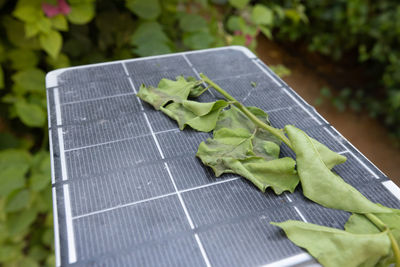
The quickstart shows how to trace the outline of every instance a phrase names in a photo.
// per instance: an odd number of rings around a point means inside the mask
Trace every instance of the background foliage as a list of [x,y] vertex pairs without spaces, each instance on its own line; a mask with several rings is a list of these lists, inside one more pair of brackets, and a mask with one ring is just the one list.
[[[238,0],[94,0],[0,0],[0,96],[1,100],[0,137],[0,265],[11,266],[25,266],[54,265],[53,226],[46,109],[45,74],[52,69],[76,65],[189,50],[229,45],[244,45],[254,50],[257,45],[256,36],[278,37],[283,42],[295,41],[307,44],[310,50],[339,59],[349,51],[353,51],[357,60],[373,73],[375,83],[364,87],[361,94],[348,93],[348,98],[367,106],[367,111],[383,120],[393,130],[393,134],[400,136],[400,51],[399,47],[400,19],[400,8],[391,0],[372,2],[360,0],[314,0],[301,3],[297,0],[278,0],[260,1]],[[381,101],[376,100],[377,87]]]

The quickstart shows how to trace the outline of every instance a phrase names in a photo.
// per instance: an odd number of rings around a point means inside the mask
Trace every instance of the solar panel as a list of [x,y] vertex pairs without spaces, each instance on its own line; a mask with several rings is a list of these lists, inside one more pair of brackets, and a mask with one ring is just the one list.
[[[276,128],[292,123],[310,135],[348,158],[347,162],[333,169],[371,200],[400,209],[400,189],[354,147],[307,103],[245,47],[227,47],[68,68],[54,71],[48,74],[46,81],[47,88],[54,210],[56,265],[131,266],[295,266],[316,264],[311,257],[301,249],[291,243],[280,230],[268,222],[295,219],[340,228],[342,228],[350,213],[324,208],[304,198],[299,187],[294,193],[277,196],[270,190],[264,193],[245,180],[229,173],[218,178],[194,156],[199,143],[212,135],[191,130],[179,131],[175,122],[138,99],[135,94],[141,84],[156,86],[161,78],[174,78],[179,75],[198,77],[199,72],[203,72],[245,105],[258,107],[270,113],[271,122]],[[200,97],[200,101],[213,101],[221,96],[210,90]],[[282,156],[295,156],[288,148],[282,145]]]

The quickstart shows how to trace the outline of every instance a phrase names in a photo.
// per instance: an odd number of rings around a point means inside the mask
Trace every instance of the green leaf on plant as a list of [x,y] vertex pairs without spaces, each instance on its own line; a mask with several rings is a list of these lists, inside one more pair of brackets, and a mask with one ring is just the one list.
[[[331,158],[328,165],[323,159],[323,155],[330,152],[326,150],[324,153],[319,152],[314,141],[302,131],[293,126],[287,125],[285,129],[292,144],[296,157],[297,169],[303,189],[303,194],[308,198],[317,203],[326,207],[359,213],[383,213],[390,212],[390,209],[379,206],[369,200],[353,187],[342,180],[342,178],[331,171],[330,168],[336,164],[334,154],[330,154]],[[340,163],[340,155],[338,155],[338,160]]]
[[161,11],[161,7],[158,0],[126,0],[126,7],[136,15],[141,18],[149,20],[157,18],[160,15]]
[[32,68],[30,69],[25,69],[21,71],[19,71],[12,76],[12,80],[17,84],[27,91],[41,92],[45,91],[45,73],[40,69],[36,68]]
[[47,33],[44,33],[40,34],[39,39],[41,47],[52,57],[55,58],[58,56],[62,46],[62,37],[61,35],[58,31],[52,30]]
[[327,267],[346,266],[346,267],[369,266],[375,266],[381,258],[389,254],[390,250],[390,241],[386,232],[382,232],[371,234],[356,234],[341,230],[298,221],[289,220],[281,223],[271,223],[283,229],[290,240],[297,245],[304,248],[323,265]]
[[31,209],[26,209],[22,211],[10,214],[9,215],[6,222],[7,228],[10,235],[14,235],[25,230],[35,221],[37,214],[37,213],[36,209],[29,208]]
[[11,194],[10,194],[6,200],[5,207],[5,211],[8,212],[14,212],[26,208],[29,203],[30,199],[30,194],[29,190],[25,189],[15,191]]
[[211,44],[215,41],[214,36],[211,35],[208,30],[203,30],[201,31],[193,32],[189,33],[185,33],[183,36],[183,41],[184,45],[192,49],[204,49],[210,47]]
[[72,4],[71,5],[71,9],[70,13],[68,13],[67,17],[70,22],[74,24],[85,24],[92,20],[95,14],[95,7],[93,3],[87,2],[78,3],[80,2]]
[[46,121],[46,115],[43,109],[39,106],[35,104],[28,103],[25,101],[20,100],[15,103],[16,112],[21,121],[28,126],[33,127],[43,127]]
[[60,14],[50,18],[52,27],[58,30],[63,31],[68,31],[68,24],[67,20],[65,16],[61,14]]
[[137,47],[134,51],[137,54],[141,56],[148,56],[162,54],[170,53],[171,51],[169,44],[170,42],[167,36],[164,32],[160,24],[156,22],[152,21],[153,22],[147,22],[141,23],[135,32],[132,36],[131,40],[131,44]]
[[203,17],[196,14],[191,14],[183,13],[179,18],[179,24],[181,29],[185,32],[194,32],[199,31],[205,29],[207,29],[207,22]]
[[258,4],[257,4],[253,7],[251,17],[253,22],[258,25],[273,25],[274,20],[274,16],[273,11],[264,5]]
[[[14,49],[10,51],[9,50],[8,57],[11,61],[11,65],[13,69],[18,70],[30,69],[34,68],[37,64],[39,60],[38,56],[37,55],[34,51],[27,49]],[[44,73],[43,71],[38,69],[33,69],[37,72],[34,74],[39,76],[34,78],[36,80],[42,78],[44,79]],[[41,90],[43,90],[44,84],[42,80],[42,83],[40,87]],[[34,77],[23,77],[23,79],[28,78],[28,79],[32,79]],[[19,79],[18,82],[24,82],[23,80]],[[27,81],[26,85],[27,84],[29,86]],[[24,73],[26,72],[22,72],[20,73]],[[17,82],[16,80],[13,81]]]
[[229,3],[234,7],[238,9],[242,9],[251,1],[249,0],[229,0]]

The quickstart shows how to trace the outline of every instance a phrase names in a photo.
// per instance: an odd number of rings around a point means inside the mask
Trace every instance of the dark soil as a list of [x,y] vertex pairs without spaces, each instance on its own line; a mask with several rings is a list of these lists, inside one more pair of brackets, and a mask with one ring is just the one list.
[[[257,53],[259,57],[268,65],[282,64],[291,70],[291,75],[282,79],[309,103],[314,106],[315,101],[320,95],[320,89],[324,86],[340,89],[347,80],[364,76],[362,72],[358,69],[349,75],[345,67],[312,54],[307,54],[302,48],[298,51],[291,49],[270,41],[264,38],[260,38]],[[389,134],[386,129],[377,121],[364,114],[351,111],[340,112],[328,102],[320,106],[315,107],[321,115],[372,162],[400,187],[400,149],[394,145],[394,141],[389,138]]]

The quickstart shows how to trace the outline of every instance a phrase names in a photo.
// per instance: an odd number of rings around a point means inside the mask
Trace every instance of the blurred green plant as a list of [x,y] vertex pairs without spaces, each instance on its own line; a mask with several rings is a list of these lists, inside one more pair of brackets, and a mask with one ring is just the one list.
[[74,65],[174,52],[179,51],[229,45],[244,45],[254,50],[257,45],[256,36],[263,34],[270,38],[275,27],[287,20],[295,25],[305,19],[302,4],[295,3],[289,8],[270,2],[253,4],[248,0],[185,0],[122,0],[118,1],[94,0],[0,0],[0,29],[2,36],[0,40],[0,96],[1,100],[0,137],[0,266],[31,266],[54,265],[53,227],[50,173],[50,158],[48,150],[48,136],[46,108],[45,73],[53,69]]
[[[300,41],[307,45],[309,50],[317,52],[336,60],[345,60],[355,65],[362,66],[366,77],[371,78],[367,81],[360,81],[360,87],[349,93],[349,88],[343,88],[343,94],[348,95],[340,100],[350,99],[346,103],[336,102],[342,108],[348,106],[358,108],[368,113],[373,117],[382,121],[390,130],[391,135],[400,141],[400,12],[400,6],[398,1],[394,0],[375,1],[353,0],[310,0],[304,2],[300,8],[306,8],[304,13],[310,22],[308,26],[293,23],[287,20],[280,24],[277,37],[284,41]],[[290,0],[282,1],[276,0],[273,2],[280,3],[284,8],[289,8],[298,1]]]

